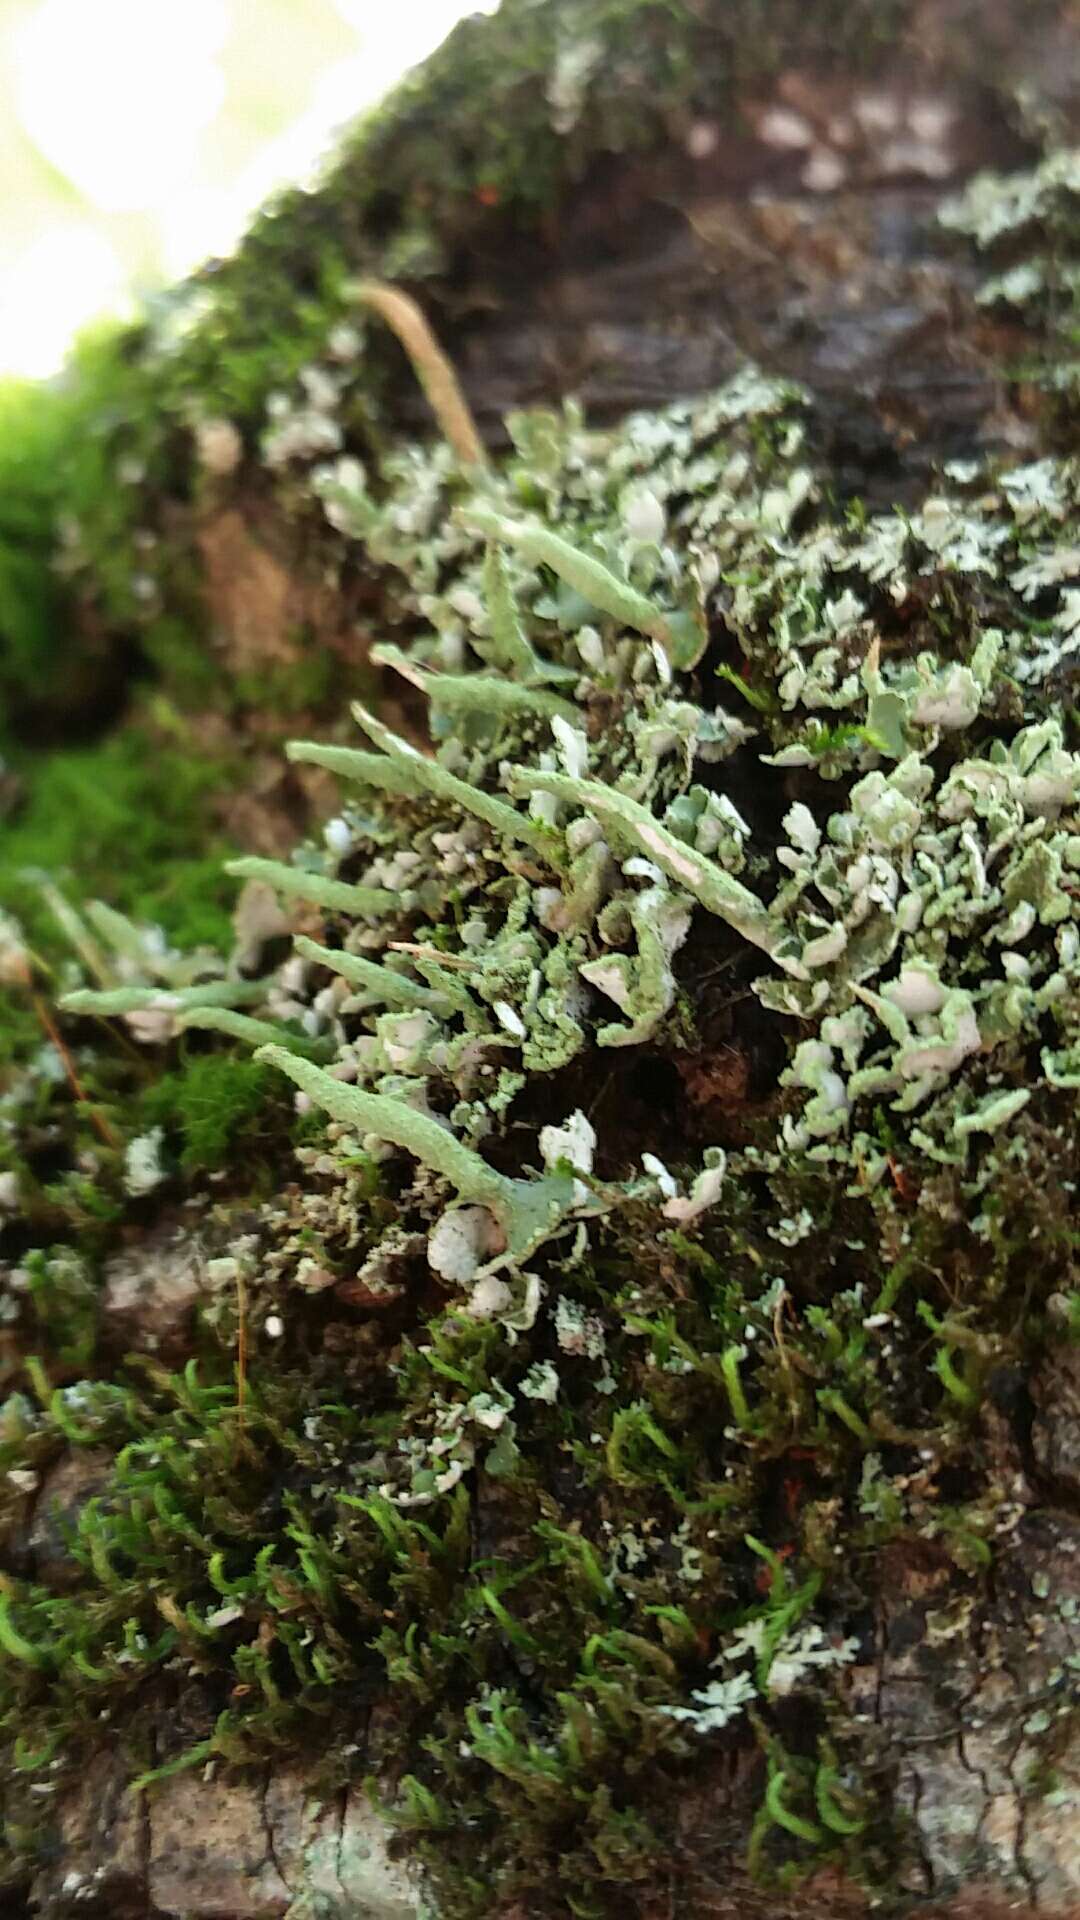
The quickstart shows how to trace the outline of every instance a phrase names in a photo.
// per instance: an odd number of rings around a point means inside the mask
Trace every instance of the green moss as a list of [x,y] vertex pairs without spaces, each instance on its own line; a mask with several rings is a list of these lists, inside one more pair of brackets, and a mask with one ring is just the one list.
[[56,1378],[77,1378],[92,1361],[97,1331],[97,1293],[88,1264],[68,1247],[57,1247],[31,1253],[26,1262],[27,1282],[39,1350],[47,1356]]
[[169,474],[161,423],[137,355],[138,331],[103,328],[85,338],[61,378],[43,387],[7,387],[0,399],[0,742],[18,741],[27,722],[47,737],[77,716],[85,727],[85,710],[113,700],[115,681],[129,670],[131,628],[139,613],[136,579],[141,567],[132,541],[145,513],[146,492],[168,486]]
[[[137,1048],[98,1028],[95,1047],[80,1046],[64,1059],[52,1044],[57,1031],[49,1003],[76,963],[76,953],[54,905],[99,895],[185,949],[222,946],[230,939],[230,891],[216,856],[211,800],[219,791],[223,766],[150,739],[134,727],[96,748],[57,751],[37,761],[20,756],[25,787],[5,833],[0,863],[0,894],[29,956],[26,983],[13,980],[0,1001],[0,1164],[18,1172],[24,1204],[33,1219],[96,1249],[106,1245],[123,1205],[123,1147],[144,1128],[140,1103],[147,1076]],[[229,1113],[252,1114],[258,1070],[241,1067],[227,1098],[214,1098],[213,1071],[192,1063],[196,1081],[186,1092],[182,1072],[161,1113],[178,1126],[185,1165],[212,1163],[237,1123]],[[36,1139],[50,1144],[43,1158],[30,1144]]]
[[61,485],[58,463],[69,432],[68,414],[62,404],[35,388],[12,385],[0,389],[0,716],[54,668],[62,629],[59,587],[50,568]]
[[267,1147],[281,1142],[285,1104],[277,1077],[254,1061],[216,1053],[190,1056],[177,1071],[159,1077],[139,1102],[139,1113],[147,1126],[164,1125],[179,1131],[180,1163],[185,1171],[219,1169],[228,1163],[231,1152],[242,1142],[245,1163],[250,1169]]
[[[159,922],[169,938],[188,947],[227,939],[230,890],[209,842],[210,800],[221,789],[222,765],[176,746],[165,746],[133,727],[95,748],[59,750],[39,760],[12,762],[26,789],[4,834],[0,880],[4,901],[19,918],[33,947],[54,962],[59,951],[56,926],[33,876],[46,873],[75,898],[100,895],[137,919]],[[208,851],[190,855],[202,843]]]
[[208,646],[203,621],[165,612],[147,622],[141,631],[141,649],[170,703],[175,703],[181,712],[219,709],[226,705],[232,691],[224,679],[220,662]]

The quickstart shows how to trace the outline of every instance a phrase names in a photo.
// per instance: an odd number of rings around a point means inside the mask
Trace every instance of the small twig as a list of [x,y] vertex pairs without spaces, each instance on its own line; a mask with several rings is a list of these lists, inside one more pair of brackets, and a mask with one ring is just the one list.
[[77,1101],[86,1105],[92,1123],[105,1144],[115,1150],[119,1149],[120,1143],[104,1117],[90,1100],[78,1077],[74,1064],[63,1040],[45,1004],[38,994],[31,989],[31,1001],[40,1024],[60,1057],[66,1076]]
[[439,965],[468,971],[474,969],[477,963],[473,959],[461,956],[450,955],[432,947],[410,942],[394,941],[388,943],[389,950],[402,952],[412,956],[433,962]]
[[382,282],[364,281],[356,288],[359,301],[379,314],[395,334],[405,350],[444,435],[463,465],[485,467],[486,457],[480,436],[452,365],[442,349],[418,304],[400,289]]
[[238,1263],[236,1275],[237,1313],[237,1430],[243,1436],[245,1416],[247,1355],[246,1298],[242,1269]]
[[787,1287],[782,1284],[775,1304],[773,1318],[773,1328],[774,1338],[786,1373],[790,1376],[791,1369],[782,1329],[783,1312],[788,1301]]
[[587,1117],[591,1120],[604,1099],[614,1079],[614,1069],[612,1069],[604,1080],[598,1091],[589,1105]]
[[773,1318],[773,1332],[783,1371],[792,1417],[793,1425],[797,1425],[800,1411],[792,1361],[783,1336],[783,1320],[786,1311],[795,1317],[794,1306],[786,1286],[782,1285],[775,1306]]

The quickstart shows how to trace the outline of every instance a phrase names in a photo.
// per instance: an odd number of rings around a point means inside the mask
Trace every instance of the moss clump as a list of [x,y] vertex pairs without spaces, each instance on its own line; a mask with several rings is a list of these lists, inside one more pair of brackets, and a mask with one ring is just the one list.
[[73,904],[88,894],[101,893],[144,926],[149,951],[168,952],[174,940],[189,952],[215,950],[230,939],[230,888],[214,853],[213,805],[219,798],[225,765],[167,744],[134,725],[94,748],[58,750],[37,760],[20,753],[13,762],[14,792],[0,860],[0,895],[7,911],[0,921],[5,991],[0,1009],[0,1166],[16,1184],[18,1207],[33,1235],[86,1237],[96,1248],[107,1242],[125,1203],[124,1146],[149,1124],[176,1125],[183,1164],[215,1164],[223,1141],[253,1110],[258,1069],[240,1069],[225,1098],[214,1099],[215,1064],[192,1060],[167,1077],[168,1097],[155,1085],[151,1120],[142,1119],[148,1074],[137,1045],[95,1047],[91,1027],[65,1044],[48,1007],[59,990],[78,981],[76,954],[94,955],[103,937],[83,923]]
[[216,1053],[190,1056],[179,1070],[159,1077],[147,1090],[138,1109],[148,1126],[162,1125],[177,1129],[179,1140],[179,1163],[184,1171],[221,1169],[243,1142],[244,1155],[259,1154],[261,1144],[281,1130],[280,1087],[272,1074],[255,1062]]
[[0,391],[0,496],[3,500],[0,539],[0,714],[11,710],[17,698],[54,667],[59,608],[57,584],[50,571],[60,493],[57,463],[70,427],[65,413],[33,389],[10,385]]
[[139,660],[133,633],[145,615],[145,551],[140,561],[139,530],[145,531],[145,493],[170,487],[167,446],[134,348],[138,335],[105,330],[85,340],[64,375],[47,389],[9,386],[0,400],[4,431],[0,470],[5,505],[0,530],[0,745],[5,751],[28,738],[85,737],[89,726],[111,718],[123,696],[125,676]]
[[228,936],[229,891],[212,848],[185,859],[190,850],[207,844],[211,801],[222,785],[222,766],[180,746],[164,746],[134,726],[93,748],[59,750],[34,761],[14,759],[11,768],[24,787],[14,802],[3,840],[2,884],[5,903],[20,917],[32,946],[54,959],[57,953],[57,927],[37,884],[38,875],[48,874],[75,897],[106,893],[115,906],[142,919],[158,920],[171,938],[184,945],[219,944]]

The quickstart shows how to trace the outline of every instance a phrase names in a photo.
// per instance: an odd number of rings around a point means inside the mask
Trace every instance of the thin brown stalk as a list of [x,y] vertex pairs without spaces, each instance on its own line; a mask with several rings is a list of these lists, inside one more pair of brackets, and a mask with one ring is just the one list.
[[396,335],[407,354],[445,437],[464,465],[480,467],[486,465],[486,457],[480,436],[452,365],[439,344],[422,310],[410,296],[385,282],[365,281],[356,289],[362,303],[379,314]]

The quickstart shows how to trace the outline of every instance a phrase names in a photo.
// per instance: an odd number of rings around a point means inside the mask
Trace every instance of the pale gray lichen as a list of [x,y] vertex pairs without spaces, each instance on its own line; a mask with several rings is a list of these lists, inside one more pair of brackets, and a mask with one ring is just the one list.
[[691,1698],[699,1704],[695,1707],[662,1705],[658,1710],[669,1718],[688,1725],[700,1735],[721,1730],[735,1720],[756,1697],[756,1689],[748,1673],[738,1673],[727,1678],[711,1681],[704,1688],[692,1690]]

